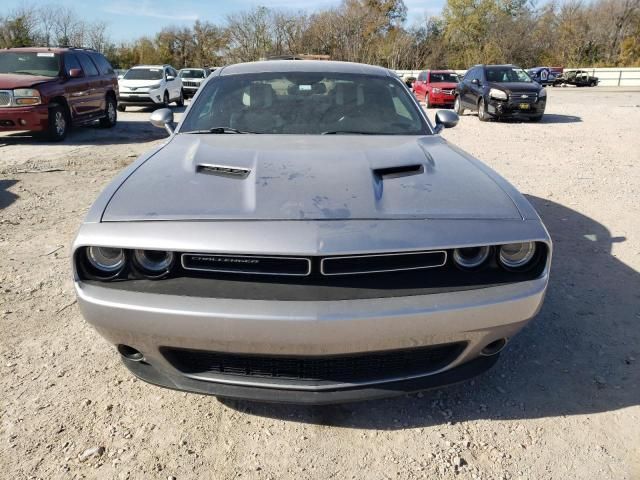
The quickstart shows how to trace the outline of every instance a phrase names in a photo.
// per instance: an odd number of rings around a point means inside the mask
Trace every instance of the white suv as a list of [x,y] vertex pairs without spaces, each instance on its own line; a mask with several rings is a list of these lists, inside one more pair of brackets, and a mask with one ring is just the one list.
[[169,65],[140,65],[129,69],[123,77],[118,80],[119,87],[118,110],[125,111],[126,106],[166,106],[175,101],[177,106],[184,106],[184,97],[182,81],[175,69]]
[[189,97],[193,97],[201,85],[211,73],[211,70],[207,68],[184,68],[179,71],[179,76],[182,80],[183,87],[185,96]]

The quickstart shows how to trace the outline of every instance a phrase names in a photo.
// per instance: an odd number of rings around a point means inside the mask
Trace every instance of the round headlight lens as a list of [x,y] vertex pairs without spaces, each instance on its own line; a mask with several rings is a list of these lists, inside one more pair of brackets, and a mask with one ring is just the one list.
[[112,274],[119,271],[124,267],[126,260],[124,250],[119,248],[103,247],[89,246],[86,252],[87,258],[92,267],[102,273],[108,274]]
[[135,250],[133,255],[135,263],[140,269],[149,274],[155,276],[165,274],[171,267],[174,260],[174,256],[173,252],[150,250]]
[[453,257],[454,261],[458,266],[466,269],[470,269],[478,267],[486,261],[490,252],[490,247],[486,246],[479,247],[471,247],[455,249],[453,253]]
[[502,245],[500,248],[499,259],[502,265],[509,269],[518,269],[525,266],[532,261],[536,252],[536,247],[534,242],[525,242],[523,243],[514,243]]

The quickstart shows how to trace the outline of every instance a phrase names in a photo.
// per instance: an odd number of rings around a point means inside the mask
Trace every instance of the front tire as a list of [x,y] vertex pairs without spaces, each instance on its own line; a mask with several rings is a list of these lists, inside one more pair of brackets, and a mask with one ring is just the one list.
[[181,88],[180,96],[178,100],[176,101],[176,105],[179,107],[183,107],[185,103],[184,91]]
[[454,106],[454,111],[460,116],[462,116],[464,113],[464,109],[462,106],[459,95],[455,97]]
[[530,117],[530,121],[533,122],[540,122],[543,117],[543,115],[538,115],[536,116]]
[[169,106],[170,100],[168,92],[165,91],[163,98],[163,106],[164,108],[168,108]]
[[487,112],[486,113],[486,108],[484,98],[481,98],[478,104],[478,117],[481,122],[485,122],[489,120],[489,116]]
[[115,126],[117,122],[117,105],[115,100],[113,97],[109,96],[106,101],[105,116],[99,120],[100,127],[105,128],[111,128]]
[[48,127],[46,137],[49,141],[56,142],[63,141],[66,137],[70,127],[70,120],[66,110],[63,106],[55,106],[49,110]]
[[425,94],[425,108],[428,109],[432,108],[432,106],[430,102],[429,94],[428,90]]

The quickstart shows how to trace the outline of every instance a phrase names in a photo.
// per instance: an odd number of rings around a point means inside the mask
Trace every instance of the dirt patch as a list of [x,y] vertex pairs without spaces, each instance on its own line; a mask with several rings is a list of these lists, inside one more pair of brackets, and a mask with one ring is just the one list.
[[550,89],[548,114],[541,123],[479,122],[475,116],[465,115],[458,126],[443,136],[486,162],[528,195],[549,228],[555,247],[552,278],[546,302],[538,317],[510,345],[495,368],[480,378],[449,388],[387,400],[319,408],[251,404],[165,390],[137,381],[121,366],[113,348],[84,322],[75,304],[70,271],[69,247],[82,218],[100,191],[122,168],[165,137],[163,132],[147,124],[148,113],[126,112],[115,130],[84,129],[73,132],[67,143],[54,145],[8,135],[0,135],[0,455],[0,470],[6,478],[194,479],[199,478],[311,478],[640,479],[640,201],[640,92]]

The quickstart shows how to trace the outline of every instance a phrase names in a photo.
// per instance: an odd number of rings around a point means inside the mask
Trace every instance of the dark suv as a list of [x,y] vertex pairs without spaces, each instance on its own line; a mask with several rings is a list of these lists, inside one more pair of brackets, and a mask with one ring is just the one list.
[[533,81],[531,77],[521,68],[513,65],[478,65],[469,69],[457,87],[454,109],[460,115],[467,109],[478,112],[478,117],[482,122],[492,118],[517,117],[538,121],[543,117],[546,105],[546,90],[539,84]]
[[117,121],[117,103],[118,89],[117,78],[112,67],[103,55],[93,50],[74,48],[13,48],[0,50],[0,131],[27,131],[44,133],[49,140],[60,141],[65,138],[71,125],[83,125],[97,121],[105,128],[113,127]]

